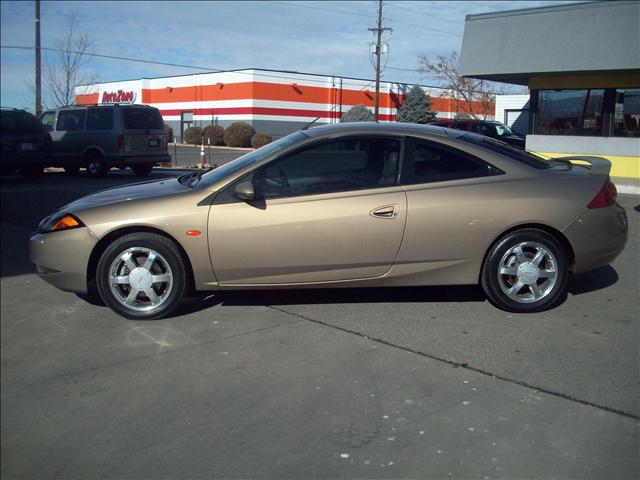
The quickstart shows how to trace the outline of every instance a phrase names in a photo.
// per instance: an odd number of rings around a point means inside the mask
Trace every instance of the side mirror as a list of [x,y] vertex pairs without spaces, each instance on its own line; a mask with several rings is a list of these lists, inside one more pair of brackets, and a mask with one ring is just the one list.
[[235,196],[240,199],[244,201],[253,201],[255,198],[255,194],[252,182],[248,181],[239,183],[235,188],[234,191]]

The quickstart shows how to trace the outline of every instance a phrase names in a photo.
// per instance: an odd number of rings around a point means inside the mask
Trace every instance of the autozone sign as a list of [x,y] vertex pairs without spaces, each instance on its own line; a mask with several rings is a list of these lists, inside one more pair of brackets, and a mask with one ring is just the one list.
[[105,104],[108,103],[133,103],[136,97],[136,93],[133,91],[127,91],[119,90],[116,92],[109,92],[107,91],[103,92],[102,97],[101,103]]

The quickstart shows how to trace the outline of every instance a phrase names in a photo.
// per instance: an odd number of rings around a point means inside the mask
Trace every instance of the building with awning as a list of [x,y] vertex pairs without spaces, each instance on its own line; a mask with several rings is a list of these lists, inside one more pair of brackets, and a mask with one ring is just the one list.
[[526,149],[545,155],[557,157],[569,155],[595,155],[607,158],[612,162],[612,176],[640,178],[640,1],[607,1],[561,5],[466,16],[460,70],[463,76],[529,86],[530,90],[528,132],[526,139]]

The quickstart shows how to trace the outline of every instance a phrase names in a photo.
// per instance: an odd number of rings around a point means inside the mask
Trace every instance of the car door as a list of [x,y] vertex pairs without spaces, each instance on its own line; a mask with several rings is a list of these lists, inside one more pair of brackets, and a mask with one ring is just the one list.
[[[419,275],[419,283],[443,284],[475,283],[484,253],[496,232],[496,219],[500,216],[501,201],[493,197],[492,190],[501,191],[495,182],[504,172],[482,159],[444,143],[408,137],[406,141],[400,182],[407,194],[408,219],[403,242],[393,273],[397,275]],[[493,182],[496,186],[487,186]]]
[[82,108],[74,108],[76,109],[60,110],[58,113],[55,130],[51,131],[50,134],[53,142],[52,147],[52,152],[58,164],[65,165],[81,159],[85,141],[86,135],[84,128],[85,124],[86,109]]
[[237,182],[252,181],[257,200],[250,202],[241,201],[233,195],[234,184],[216,198],[210,212],[209,237],[212,264],[221,286],[301,284],[316,282],[332,282],[379,277],[388,272],[395,261],[402,239],[406,218],[406,195],[397,182],[402,143],[400,138],[353,137],[320,142],[272,161],[258,168]]

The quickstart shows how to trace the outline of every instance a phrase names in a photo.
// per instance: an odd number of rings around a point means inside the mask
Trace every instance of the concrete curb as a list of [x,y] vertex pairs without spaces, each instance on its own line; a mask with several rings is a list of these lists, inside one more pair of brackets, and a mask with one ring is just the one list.
[[[256,149],[249,147],[233,147],[213,145],[209,145],[205,144],[205,148],[229,150],[246,151],[251,151]],[[185,147],[191,147],[195,148],[200,149],[201,145],[184,144],[180,143],[176,146]],[[168,144],[169,148],[175,144],[171,142]]]
[[611,180],[614,184],[619,194],[636,195],[640,195],[640,180],[638,179],[619,177],[612,177]]

